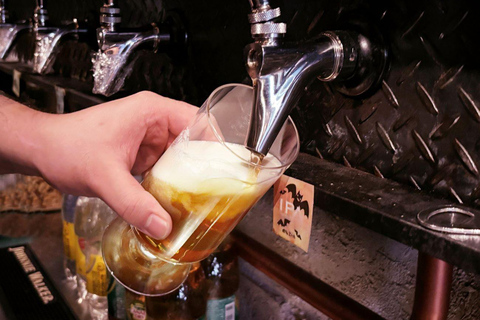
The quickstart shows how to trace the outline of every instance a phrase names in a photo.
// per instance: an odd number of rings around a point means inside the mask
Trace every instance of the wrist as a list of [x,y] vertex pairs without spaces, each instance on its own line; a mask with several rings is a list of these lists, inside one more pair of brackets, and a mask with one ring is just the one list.
[[14,101],[4,97],[0,97],[0,136],[4,137],[3,141],[0,145],[0,173],[19,173],[31,175],[38,175],[40,174],[36,165],[36,160],[41,154],[41,144],[38,140],[40,131],[44,125],[45,114],[22,105]]

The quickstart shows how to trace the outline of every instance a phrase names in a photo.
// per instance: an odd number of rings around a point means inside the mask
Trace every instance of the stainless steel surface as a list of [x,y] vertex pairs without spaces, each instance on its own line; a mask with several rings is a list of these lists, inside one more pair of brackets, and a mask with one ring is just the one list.
[[[254,102],[249,134],[246,143],[247,148],[259,154],[266,155],[282,125],[303,94],[308,83],[317,78],[323,81],[332,81],[340,78],[346,82],[338,86],[339,90],[350,95],[359,95],[364,93],[374,86],[383,75],[386,63],[386,55],[384,50],[380,50],[381,54],[377,55],[376,45],[363,35],[357,32],[331,31],[323,33],[310,43],[295,44],[290,46],[281,43],[280,38],[286,31],[286,24],[272,22],[258,23],[254,22],[251,27],[251,32],[255,42],[246,46],[244,53],[248,73],[252,80],[255,92]],[[263,2],[265,10],[269,10],[269,4]],[[260,9],[252,8],[252,12],[257,13]],[[376,65],[381,65],[380,70]]]
[[255,10],[250,14],[248,15],[248,19],[250,23],[256,23],[269,21],[274,19],[280,16],[281,14],[280,8],[273,8],[275,9],[259,10]]
[[21,32],[27,31],[31,29],[31,24],[14,24],[2,23],[0,26],[0,56],[1,60],[6,59],[11,49],[12,45],[14,41]]
[[417,218],[420,224],[425,227],[433,230],[447,233],[451,233],[469,235],[480,235],[480,212],[467,207],[462,207],[454,205],[448,205],[430,209],[424,210],[417,215]]
[[125,67],[127,60],[133,51],[142,44],[151,43],[152,50],[156,51],[160,45],[169,44],[172,35],[168,32],[161,32],[159,28],[153,24],[152,28],[146,31],[124,32],[118,32],[116,27],[120,21],[120,10],[113,7],[113,0],[101,8],[101,27],[97,29],[97,40],[99,48],[98,52],[93,60],[93,74],[94,80],[93,93],[109,96],[119,91],[123,85],[124,81],[130,70]]
[[100,22],[102,27],[111,32],[116,31],[117,27],[121,22],[120,9],[116,7],[115,8],[115,4],[113,0],[109,0],[101,9],[100,7]]
[[48,72],[54,59],[59,44],[63,39],[71,36],[76,37],[81,33],[87,33],[87,29],[80,29],[75,18],[70,25],[65,27],[44,27],[34,24],[33,31],[35,39],[35,50],[33,60],[33,71],[37,73],[44,74]]
[[97,29],[97,38],[99,45],[99,51],[96,55],[93,61],[93,72],[94,82],[93,93],[109,96],[120,90],[126,76],[125,63],[132,52],[139,46],[146,43],[151,43],[152,50],[156,50],[161,42],[169,42],[169,35],[160,35],[158,28],[154,27],[152,30],[143,32],[112,32],[105,28],[101,28]]

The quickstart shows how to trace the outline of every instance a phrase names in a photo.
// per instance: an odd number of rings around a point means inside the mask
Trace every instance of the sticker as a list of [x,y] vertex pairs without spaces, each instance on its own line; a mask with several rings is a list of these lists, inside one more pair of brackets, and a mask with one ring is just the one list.
[[12,90],[14,94],[18,97],[20,97],[20,86],[21,72],[15,69],[13,71],[13,77]]
[[129,314],[131,319],[134,320],[145,320],[147,317],[146,309],[144,301],[138,300],[136,300],[130,304],[129,309]]
[[306,252],[308,251],[313,216],[314,186],[297,179],[284,175],[274,184],[274,199],[273,222],[273,229],[276,234],[299,247]]
[[87,271],[86,278],[87,292],[100,296],[107,296],[109,283],[109,279],[107,274],[107,270],[102,256],[97,254],[92,254],[94,255],[90,255],[90,260],[93,267]]
[[77,237],[77,241],[75,242],[76,246],[75,250],[76,256],[75,263],[76,261],[76,272],[81,276],[85,277],[86,275],[86,267],[85,256],[82,250],[82,245],[84,249],[85,243],[85,239],[81,237]]
[[56,100],[56,113],[59,114],[63,114],[64,112],[64,106],[65,96],[66,92],[64,88],[56,86],[54,86],[55,90]]
[[234,320],[237,318],[238,314],[236,306],[236,298],[234,294],[232,296],[221,299],[209,299],[207,303],[207,309],[206,318],[210,320]]
[[78,242],[74,229],[74,224],[70,222],[68,222],[64,220],[63,223],[63,235],[64,253],[67,258],[73,261],[76,257],[76,251],[75,253],[76,247],[77,247],[76,242]]

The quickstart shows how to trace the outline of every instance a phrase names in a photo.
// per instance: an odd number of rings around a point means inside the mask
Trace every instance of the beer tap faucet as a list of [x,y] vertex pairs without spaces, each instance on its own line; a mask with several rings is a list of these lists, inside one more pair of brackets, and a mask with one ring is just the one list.
[[35,50],[33,60],[33,71],[37,73],[44,74],[48,72],[54,60],[58,48],[61,41],[67,38],[73,38],[78,39],[80,33],[86,34],[88,30],[79,28],[78,20],[74,18],[72,22],[69,25],[61,27],[51,27],[47,26],[48,16],[48,12],[44,5],[43,0],[38,0],[33,19],[33,30],[35,41]]
[[185,42],[186,34],[179,36],[173,31],[172,26],[167,23],[158,26],[154,24],[146,30],[119,30],[119,25],[121,21],[120,9],[115,6],[114,0],[108,0],[100,10],[101,14],[100,21],[102,26],[97,29],[97,40],[99,48],[98,52],[93,60],[93,70],[94,82],[93,93],[109,96],[117,92],[122,88],[124,81],[130,70],[126,68],[128,58],[134,51],[138,47],[142,45],[149,45],[153,52],[168,44],[171,44],[179,39]]
[[357,31],[348,30],[323,32],[314,40],[299,44],[289,44],[282,42],[287,28],[285,23],[275,22],[281,15],[280,8],[271,8],[268,0],[249,0],[252,10],[248,17],[251,24],[251,32],[254,42],[245,47],[244,54],[247,70],[252,80],[254,89],[254,100],[249,132],[246,141],[246,147],[261,157],[267,154],[272,144],[292,109],[294,108],[308,83],[315,77],[322,81],[335,81],[336,88],[341,92],[347,95],[355,96],[363,94],[379,84],[386,68],[387,52],[383,46]]
[[0,59],[5,60],[11,50],[13,44],[18,35],[25,31],[30,30],[31,26],[30,24],[26,23],[19,24],[9,23],[9,15],[5,5],[5,0],[0,0]]

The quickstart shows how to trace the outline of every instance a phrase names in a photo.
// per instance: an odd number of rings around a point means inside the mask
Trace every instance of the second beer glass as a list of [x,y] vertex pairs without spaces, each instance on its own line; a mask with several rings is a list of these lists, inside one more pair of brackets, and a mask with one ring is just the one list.
[[121,283],[132,291],[145,295],[164,295],[178,288],[188,275],[191,264],[202,260],[212,253],[228,234],[251,208],[265,193],[297,157],[299,149],[298,134],[292,120],[288,118],[268,154],[258,164],[256,158],[244,145],[248,131],[254,97],[253,89],[247,85],[231,84],[220,87],[213,92],[198,112],[194,120],[176,139],[157,162],[142,182],[143,187],[154,196],[172,217],[173,227],[171,234],[165,240],[155,240],[118,218],[108,227],[104,235],[103,250],[105,261],[113,276]]

